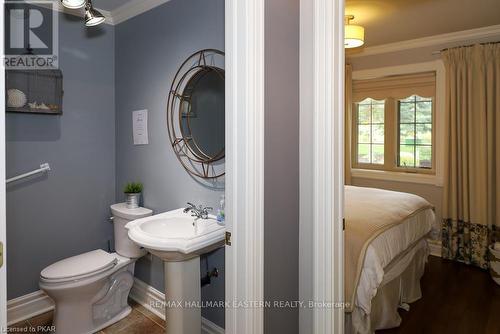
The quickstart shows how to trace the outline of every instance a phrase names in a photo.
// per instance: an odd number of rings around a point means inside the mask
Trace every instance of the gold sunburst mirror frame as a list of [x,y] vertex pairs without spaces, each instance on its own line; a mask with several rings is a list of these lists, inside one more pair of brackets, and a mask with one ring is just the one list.
[[224,161],[225,156],[224,135],[224,82],[225,78],[224,65],[224,52],[214,49],[204,49],[193,54],[184,61],[176,73],[170,89],[167,105],[167,124],[170,143],[178,159],[186,171],[192,175],[204,179],[216,179],[221,177],[225,174]]

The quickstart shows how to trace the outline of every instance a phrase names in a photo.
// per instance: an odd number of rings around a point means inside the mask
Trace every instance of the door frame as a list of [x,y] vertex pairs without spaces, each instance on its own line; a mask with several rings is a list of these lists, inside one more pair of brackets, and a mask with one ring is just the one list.
[[313,333],[317,334],[344,333],[344,281],[343,277],[344,255],[343,213],[344,187],[344,72],[345,68],[344,49],[344,0],[301,0],[300,19],[300,202],[300,225],[299,292],[300,300],[333,303],[310,309],[304,308],[300,309],[299,333],[304,334]]
[[264,294],[264,64],[264,0],[225,0],[225,29],[226,107],[225,126],[226,152],[225,158],[226,168],[226,229],[231,235],[231,245],[226,245],[225,260],[225,300],[232,304],[225,308],[225,333],[236,334],[263,334]]
[[4,186],[0,188],[0,242],[3,243],[3,264],[0,268],[0,329],[7,329],[7,286],[6,265],[7,259],[6,255],[7,251],[6,246],[6,188],[5,155],[6,151],[5,142],[5,72],[3,54],[4,56],[4,27],[3,23],[5,18],[4,15],[4,1],[0,0],[0,17],[2,18],[0,26],[0,56],[2,57],[0,67],[0,181]]
[[[342,302],[344,289],[343,280],[343,230],[342,226],[344,181],[343,177],[344,153],[344,0],[300,0],[300,230],[299,293],[301,301],[330,302]],[[227,229],[231,234],[231,246],[226,246],[226,300],[251,303],[226,308],[225,332],[229,334],[263,334],[264,271],[263,267],[264,235],[264,77],[264,0],[225,0],[226,93],[226,167]],[[344,309],[340,307],[300,308],[299,333],[308,334],[344,333]]]

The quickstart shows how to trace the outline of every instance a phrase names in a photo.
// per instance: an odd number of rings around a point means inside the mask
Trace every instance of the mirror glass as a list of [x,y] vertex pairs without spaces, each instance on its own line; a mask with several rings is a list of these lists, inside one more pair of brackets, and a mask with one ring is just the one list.
[[210,160],[219,158],[224,155],[225,137],[225,95],[224,70],[219,68],[207,66],[203,66],[190,78],[183,90],[179,116],[182,135],[190,151],[199,158],[203,160]]

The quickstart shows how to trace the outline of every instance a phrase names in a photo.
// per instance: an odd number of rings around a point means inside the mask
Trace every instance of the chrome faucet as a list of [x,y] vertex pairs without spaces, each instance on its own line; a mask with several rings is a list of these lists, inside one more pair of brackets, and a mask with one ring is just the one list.
[[213,210],[213,208],[211,207],[204,207],[200,204],[197,208],[194,204],[188,202],[187,204],[188,206],[182,211],[185,213],[191,212],[191,216],[195,217],[198,219],[208,219],[209,212]]

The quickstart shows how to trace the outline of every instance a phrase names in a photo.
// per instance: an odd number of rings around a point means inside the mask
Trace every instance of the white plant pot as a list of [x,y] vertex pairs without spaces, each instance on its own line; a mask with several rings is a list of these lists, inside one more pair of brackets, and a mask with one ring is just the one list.
[[129,209],[134,209],[139,207],[141,193],[126,193],[126,207]]

